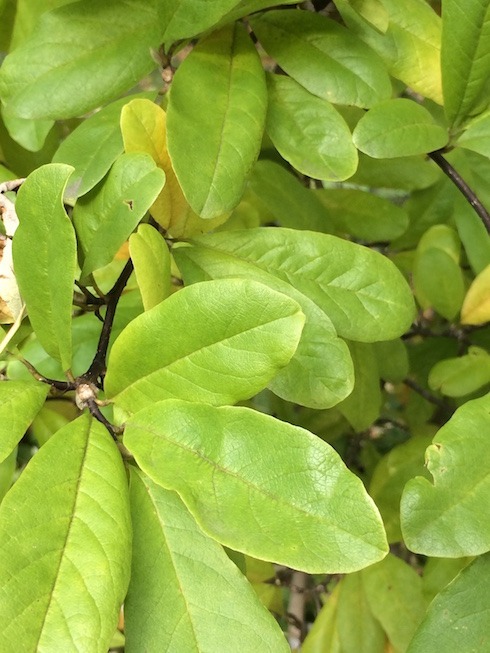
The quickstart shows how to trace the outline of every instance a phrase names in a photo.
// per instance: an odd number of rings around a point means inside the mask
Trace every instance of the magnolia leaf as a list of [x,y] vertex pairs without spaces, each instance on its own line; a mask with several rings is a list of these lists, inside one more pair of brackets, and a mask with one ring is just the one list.
[[301,653],[322,653],[326,651],[334,653],[341,653],[340,636],[336,620],[338,600],[341,587],[338,583],[329,595],[327,600],[318,614],[301,647]]
[[479,325],[484,323],[490,321],[490,265],[488,265],[473,281],[468,290],[464,299],[461,311],[461,324]]
[[159,46],[161,36],[158,1],[154,0],[134,0],[115,5],[111,0],[82,0],[53,10],[42,15],[36,29],[28,39],[6,57],[0,72],[0,96],[8,111],[21,118],[44,119],[68,118],[82,114],[112,99],[137,83],[155,67],[150,48]]
[[426,464],[434,482],[418,477],[407,483],[401,501],[401,521],[404,540],[410,550],[426,555],[440,557],[460,557],[480,554],[490,550],[490,525],[485,518],[487,505],[490,500],[490,455],[488,447],[488,431],[490,423],[490,394],[469,402],[459,408],[448,422],[440,429],[426,453]]
[[220,405],[249,398],[265,387],[279,369],[287,364],[296,349],[304,323],[304,317],[298,304],[289,298],[254,281],[235,279],[201,283],[183,289],[132,321],[117,339],[111,350],[105,384],[106,393],[123,409],[134,412],[159,400],[174,397]]
[[94,187],[106,174],[115,160],[123,151],[123,144],[119,122],[119,117],[124,106],[134,98],[154,98],[154,93],[145,93],[121,98],[98,111],[84,120],[60,145],[53,157],[52,162],[69,164],[75,168],[65,193],[65,201],[75,202],[76,198],[84,195]]
[[35,454],[0,506],[0,620],[3,625],[0,635],[0,649],[7,651],[82,650],[106,653],[114,631],[129,581],[131,534],[127,480],[120,454],[104,427],[89,416],[82,416],[59,431]]
[[125,242],[160,192],[165,182],[165,173],[158,168],[148,154],[136,153],[127,153],[117,158],[105,182],[78,201],[73,212],[73,218],[78,237],[83,253],[82,282],[95,270],[111,262],[121,245]]
[[273,10],[250,20],[254,32],[265,49],[289,75],[311,93],[332,103],[369,107],[391,96],[391,85],[386,69],[378,55],[352,33],[338,23],[318,14],[304,11],[293,11]]
[[372,613],[365,592],[362,572],[347,575],[340,583],[340,592],[337,606],[336,623],[342,647],[342,653],[380,653],[384,651],[385,635],[379,622]]
[[[176,41],[193,37],[209,29],[219,23],[220,19],[241,4],[238,0],[215,0],[211,3],[206,0],[166,0],[162,5],[162,24],[164,28],[162,39],[167,48]],[[257,11],[252,6],[250,10]],[[248,0],[246,4],[252,4]],[[237,18],[242,17],[238,14]]]
[[18,143],[24,148],[32,152],[37,152],[42,148],[50,131],[54,124],[54,120],[32,120],[24,119],[8,113],[4,108],[2,111],[2,119],[12,139]]
[[453,128],[461,124],[469,116],[488,106],[489,99],[487,82],[490,75],[490,6],[487,1],[471,0],[465,2],[464,7],[456,0],[445,0],[442,15],[442,37],[441,54],[442,82],[444,97],[444,110]]
[[447,252],[439,248],[426,249],[418,247],[413,267],[413,279],[415,295],[419,303],[424,309],[431,307],[448,320],[454,319],[462,306],[465,293],[465,287],[463,274],[461,268]]
[[25,433],[28,427],[44,403],[50,387],[37,382],[19,381],[8,380],[0,382],[0,464],[10,454]]
[[357,167],[357,155],[347,123],[330,103],[313,95],[292,79],[286,76],[269,74],[267,78],[269,97],[266,130],[279,153],[300,172],[313,178],[331,181],[339,181],[347,179],[353,175]]
[[48,354],[60,362],[64,371],[70,369],[72,352],[72,335],[71,331],[73,288],[76,270],[76,251],[77,247],[74,229],[63,205],[63,195],[73,167],[62,164],[49,164],[36,169],[27,179],[19,189],[16,205],[16,210],[20,222],[13,240],[13,256],[16,277],[22,297],[26,304],[30,321],[38,339]]
[[236,23],[213,33],[198,43],[177,70],[170,89],[168,111],[168,145],[173,167],[187,200],[194,211],[203,218],[213,218],[233,209],[238,203],[242,195],[246,178],[259,153],[266,114],[267,91],[261,62],[254,45],[241,24]]
[[458,653],[464,652],[486,653],[490,651],[489,629],[490,597],[490,554],[478,558],[462,570],[451,583],[436,596],[428,608],[427,613],[415,634],[406,653],[425,653],[433,648],[435,641],[443,653]]
[[490,159],[490,113],[486,112],[485,113],[471,121],[468,126],[457,139],[457,145],[461,147],[478,153]]
[[158,485],[145,475],[133,468],[131,472],[131,503],[134,538],[131,580],[124,608],[126,645],[130,650],[177,650],[196,653],[206,650],[232,651],[239,640],[241,653],[276,653],[290,651],[287,643],[275,620],[261,604],[252,588],[218,543],[203,533],[177,494]]
[[468,354],[457,358],[448,359],[439,361],[431,370],[428,381],[430,388],[451,397],[461,397],[476,391],[490,382],[490,357],[486,351],[478,347],[469,347]]
[[358,149],[374,158],[390,158],[427,153],[444,147],[448,141],[448,133],[436,123],[429,112],[423,107],[412,100],[398,98],[385,101],[377,105],[365,114],[358,123],[353,133],[353,140]]
[[171,261],[168,247],[164,239],[158,231],[149,224],[141,224],[136,232],[131,235],[129,241],[129,250],[134,266],[136,278],[142,297],[145,310],[149,310],[162,301],[170,294],[171,281],[170,276]]
[[391,261],[374,251],[330,235],[280,228],[260,228],[209,234],[192,241],[193,247],[180,248],[174,252],[179,266],[187,259],[208,266],[205,271],[212,276],[225,276],[227,261],[230,276],[234,275],[233,268],[234,261],[244,262],[252,277],[257,269],[263,280],[269,276],[288,283],[311,300],[329,316],[340,336],[357,341],[368,342],[392,339],[399,336],[410,326],[413,316],[413,301],[409,287]]
[[358,570],[383,558],[387,549],[382,523],[376,508],[359,479],[346,468],[339,455],[327,444],[309,432],[248,408],[218,407],[176,400],[167,400],[140,411],[131,417],[126,424],[124,442],[144,471],[164,488],[176,490],[204,532],[233,549],[264,560],[269,560],[311,573],[334,573]]

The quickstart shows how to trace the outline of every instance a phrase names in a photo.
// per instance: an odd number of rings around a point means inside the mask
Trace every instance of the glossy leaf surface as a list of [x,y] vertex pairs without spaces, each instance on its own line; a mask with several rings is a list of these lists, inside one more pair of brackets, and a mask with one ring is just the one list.
[[20,222],[13,241],[13,254],[16,277],[22,297],[26,304],[32,326],[44,349],[54,358],[60,362],[64,371],[70,369],[72,352],[71,322],[73,287],[76,269],[76,241],[74,229],[63,205],[63,195],[73,167],[61,164],[49,164],[39,168],[32,173],[19,190],[16,207]]
[[353,140],[358,149],[374,158],[389,158],[427,153],[444,147],[448,141],[448,136],[445,130],[436,123],[429,112],[423,107],[411,100],[398,98],[379,103],[363,116],[357,125],[353,133]]
[[375,52],[353,34],[339,24],[318,14],[302,11],[290,11],[272,10],[250,21],[256,35],[266,50],[289,75],[313,94],[330,102],[364,107],[368,107],[389,97],[391,93],[391,85],[385,67]]
[[273,618],[261,604],[252,588],[218,543],[203,533],[177,494],[158,485],[141,472],[131,469],[131,502],[134,533],[132,575],[125,607],[125,625],[126,645],[129,651],[160,650],[199,653],[205,650],[234,650],[238,640],[242,653],[261,651],[272,653],[289,651],[285,638]]
[[132,0],[116,5],[110,0],[82,0],[43,14],[36,30],[28,40],[6,58],[0,74],[0,95],[8,110],[22,118],[60,119],[80,115],[113,98],[135,84],[155,66],[149,48],[158,47],[160,36],[158,3],[154,0]]
[[124,442],[144,471],[163,487],[176,490],[205,532],[225,545],[258,558],[273,561],[309,572],[354,571],[383,558],[387,551],[384,532],[376,507],[366,493],[360,480],[346,468],[337,453],[325,443],[308,432],[247,408],[209,406],[168,399],[142,411],[127,420]]
[[130,235],[160,192],[165,182],[165,173],[158,168],[148,154],[129,153],[122,155],[117,159],[104,183],[78,201],[73,214],[74,223],[83,253],[82,280],[95,270],[111,262],[119,248]]
[[171,86],[168,109],[168,147],[174,169],[185,196],[193,210],[203,218],[214,218],[234,208],[241,198],[246,177],[258,155],[265,121],[267,92],[262,65],[255,48],[241,24],[235,24],[212,34],[200,42],[179,67]]
[[161,399],[174,397],[217,404],[233,403],[252,396],[264,387],[282,366],[288,363],[296,348],[303,328],[304,317],[298,304],[289,298],[254,281],[234,279],[202,283],[183,289],[131,322],[115,342],[110,355],[105,387],[108,397],[114,397],[117,405],[129,411],[136,411]]
[[444,557],[458,557],[480,554],[490,550],[490,528],[486,516],[486,507],[490,498],[490,459],[488,444],[490,394],[469,402],[459,408],[450,420],[441,428],[426,452],[426,465],[433,478],[432,482],[419,477],[412,480],[406,485],[401,502],[401,516],[403,537],[409,549],[426,555]]
[[59,431],[39,450],[3,501],[0,508],[0,617],[3,627],[0,636],[0,648],[4,650],[41,651],[46,650],[88,650],[105,653],[115,629],[121,603],[124,598],[129,578],[131,536],[127,482],[123,464],[119,452],[102,425],[85,415]]
[[0,385],[0,462],[4,461],[12,451],[25,433],[28,427],[42,406],[49,390],[49,386],[34,382],[22,381],[2,381]]
[[267,78],[269,99],[266,128],[270,137],[280,154],[300,172],[313,178],[332,181],[340,181],[352,177],[357,167],[357,155],[347,123],[330,103],[311,94],[302,86],[287,76],[270,74]]

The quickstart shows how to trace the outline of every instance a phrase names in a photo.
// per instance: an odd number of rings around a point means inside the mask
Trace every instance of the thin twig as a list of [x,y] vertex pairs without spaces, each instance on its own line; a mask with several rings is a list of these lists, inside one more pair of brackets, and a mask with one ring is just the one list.
[[133,264],[130,258],[126,264],[119,277],[112,288],[106,296],[107,304],[105,315],[96,353],[91,364],[86,373],[82,375],[83,380],[90,383],[98,383],[101,388],[106,369],[106,357],[118,302],[122,293],[133,270]]
[[447,402],[443,399],[435,395],[426,389],[421,386],[411,378],[406,377],[403,382],[405,385],[413,390],[427,401],[447,411],[448,407]]
[[476,194],[468,185],[454,168],[441,153],[441,149],[430,153],[428,155],[441,169],[451,180],[468,201],[484,224],[488,232],[490,233],[490,214],[484,206]]
[[28,370],[35,379],[43,383],[48,384],[57,390],[64,392],[75,390],[77,386],[75,382],[70,381],[66,382],[48,378],[43,375],[28,361],[20,356],[19,360]]

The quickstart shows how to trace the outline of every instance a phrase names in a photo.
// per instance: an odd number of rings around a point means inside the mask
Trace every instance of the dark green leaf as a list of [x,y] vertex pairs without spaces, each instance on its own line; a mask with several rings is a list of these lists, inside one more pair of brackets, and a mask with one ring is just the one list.
[[361,481],[345,467],[337,453],[324,442],[306,431],[247,408],[216,407],[176,400],[167,400],[138,412],[126,424],[124,442],[144,471],[163,487],[176,490],[203,530],[209,535],[227,546],[264,560],[270,560],[309,572],[344,572],[357,570],[383,558],[387,551],[383,529],[376,507],[365,491]]

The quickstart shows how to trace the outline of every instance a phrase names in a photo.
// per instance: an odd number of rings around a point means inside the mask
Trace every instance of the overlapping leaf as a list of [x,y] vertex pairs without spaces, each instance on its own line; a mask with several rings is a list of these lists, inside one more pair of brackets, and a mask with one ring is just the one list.
[[76,241],[74,229],[64,209],[63,194],[73,167],[61,164],[49,164],[36,169],[19,189],[16,208],[20,223],[13,241],[13,255],[16,277],[22,297],[26,304],[32,326],[41,344],[50,355],[61,363],[63,370],[68,370],[71,364],[72,346],[71,321],[73,290],[76,267]]
[[461,397],[476,391],[490,382],[490,357],[485,349],[478,347],[469,347],[467,354],[456,358],[441,360],[431,370],[428,381],[431,388],[451,397]]
[[124,598],[129,578],[131,537],[128,493],[126,476],[120,454],[102,425],[87,416],[83,416],[62,429],[48,441],[34,457],[3,501],[0,508],[0,620],[3,625],[0,635],[0,649],[5,651],[82,650],[106,653],[116,625],[121,603]]
[[490,499],[490,456],[488,444],[488,432],[490,425],[490,394],[469,402],[459,408],[447,424],[441,428],[426,452],[426,465],[433,478],[433,482],[419,477],[412,480],[406,485],[401,502],[401,518],[404,541],[411,550],[431,556],[448,557],[458,557],[480,554],[490,550],[490,527],[486,517],[488,503]]
[[383,558],[387,551],[383,527],[376,507],[365,491],[361,481],[345,467],[339,455],[323,441],[304,430],[247,408],[219,407],[176,400],[167,400],[140,411],[131,417],[126,424],[124,442],[144,471],[163,487],[177,491],[204,532],[231,548],[265,560],[270,560],[309,572],[345,572],[359,569]]
[[168,146],[172,164],[185,196],[193,210],[203,218],[214,218],[234,208],[241,198],[246,177],[258,155],[265,121],[267,92],[262,64],[255,48],[242,25],[237,23],[215,32],[201,41],[179,67],[171,86],[168,109]]
[[165,173],[158,168],[148,154],[138,153],[128,153],[122,155],[117,159],[104,183],[78,201],[74,210],[73,217],[83,255],[83,262],[81,275],[82,281],[95,270],[109,264],[119,248],[135,228],[160,192],[165,182]]
[[134,85],[154,67],[150,49],[160,43],[159,9],[157,0],[127,0],[116,5],[110,0],[82,0],[43,14],[35,32],[18,48],[7,56],[0,73],[0,95],[8,110],[21,118],[68,118],[82,114],[111,99]]
[[289,75],[313,94],[333,103],[368,107],[391,96],[391,85],[385,67],[375,52],[353,34],[338,23],[314,13],[302,11],[290,11],[272,10],[250,21],[255,33],[266,50]]
[[277,653],[290,650],[276,622],[260,602],[252,588],[225,553],[220,545],[202,532],[177,494],[158,485],[142,473],[131,469],[131,502],[134,533],[132,575],[125,607],[125,633],[127,650],[171,650],[198,653],[205,650],[231,651],[239,644],[241,653]]
[[490,99],[487,87],[487,81],[490,74],[490,4],[485,0],[470,0],[462,4],[456,0],[444,0],[442,16],[442,34],[441,55],[442,79],[445,112],[452,126],[456,127],[472,114],[487,107]]
[[279,153],[299,171],[313,178],[332,181],[346,180],[353,175],[357,167],[357,155],[347,123],[330,103],[311,94],[306,89],[289,77],[271,74],[267,77],[269,100],[266,129]]
[[20,381],[2,381],[0,385],[0,463],[8,456],[23,436],[28,427],[43,404],[49,390],[49,386],[34,382]]
[[252,396],[265,387],[278,371],[289,362],[298,344],[304,321],[299,305],[288,297],[254,281],[235,279],[201,283],[181,290],[131,322],[115,342],[111,351],[105,385],[108,397],[114,397],[117,405],[129,411],[136,411],[161,399],[173,397],[216,404],[233,403]]
[[132,234],[129,240],[129,247],[131,258],[133,262],[138,285],[141,293],[145,310],[149,310],[162,301],[170,294],[170,269],[171,265],[169,249],[163,237],[151,225],[141,224],[136,233]]

